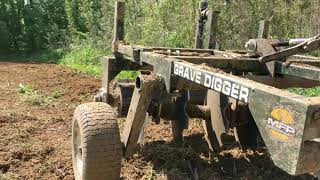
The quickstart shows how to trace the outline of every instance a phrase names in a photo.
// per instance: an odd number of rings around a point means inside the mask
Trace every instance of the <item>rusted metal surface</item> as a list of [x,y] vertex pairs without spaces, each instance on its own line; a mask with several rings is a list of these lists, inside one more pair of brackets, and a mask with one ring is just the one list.
[[117,0],[115,3],[115,8],[114,25],[114,33],[113,37],[114,37],[113,41],[115,44],[115,42],[124,40],[124,28],[125,10],[125,2],[122,0]]
[[190,118],[199,118],[203,119],[207,120],[205,119],[210,119],[210,108],[208,106],[200,105],[195,105],[191,103],[189,103],[186,108],[187,113]]
[[[253,42],[255,53],[250,53],[243,51],[221,52],[222,51],[194,49],[133,46],[129,45],[123,41],[123,31],[124,11],[121,4],[116,4],[115,33],[114,53],[117,58],[141,66],[147,64],[157,76],[146,75],[141,77],[137,82],[133,94],[123,136],[123,141],[126,148],[126,155],[130,155],[134,150],[140,134],[149,105],[153,95],[152,91],[159,91],[155,84],[161,83],[166,91],[157,95],[159,106],[154,108],[156,112],[154,116],[162,115],[166,108],[173,119],[180,118],[179,123],[184,122],[186,113],[208,119],[208,107],[202,106],[186,105],[186,96],[178,96],[193,89],[201,90],[206,89],[235,100],[238,103],[243,101],[245,107],[249,109],[272,158],[276,165],[287,172],[294,175],[314,171],[319,171],[319,144],[314,143],[311,139],[319,138],[319,116],[320,99],[307,98],[276,88],[274,84],[264,83],[258,80],[250,80],[242,76],[252,73],[256,75],[268,75],[268,68],[265,63],[275,61],[269,71],[277,79],[279,75],[283,75],[307,79],[313,81],[320,82],[320,64],[317,59],[298,58],[297,53],[306,52],[319,48],[320,36],[315,37],[305,42],[290,48],[279,50],[272,47],[270,40],[262,39],[267,37],[267,23],[261,24],[260,39]],[[197,34],[197,48],[203,48],[204,24],[208,19],[206,0],[203,0],[200,9],[199,30]],[[105,77],[107,83],[117,73],[117,68],[110,74],[112,67],[109,63]],[[171,104],[162,109],[161,104],[165,104],[158,99],[164,99],[166,95],[173,96],[174,92],[178,95],[166,102]],[[230,121],[234,126],[240,122],[238,118]],[[174,110],[179,109],[179,115],[174,115]],[[207,135],[216,136],[211,130]],[[230,125],[223,124],[227,130]],[[115,59],[108,60],[115,64]],[[181,133],[181,125],[177,132]],[[211,42],[208,48],[214,46]],[[297,81],[293,78],[292,82]]]
[[275,53],[267,55],[263,55],[265,56],[259,58],[259,61],[264,63],[275,60],[280,60],[284,61],[285,60],[284,58],[300,53],[305,52],[316,50],[320,48],[320,35],[318,35],[302,43],[290,48],[285,49]]
[[[213,68],[204,64],[195,65],[194,63],[190,63],[183,60],[171,57],[167,55],[159,54],[150,51],[148,52],[140,51],[140,61],[151,65],[155,67],[154,71],[163,76],[169,93],[175,85],[173,83],[173,77],[187,80],[190,83],[180,84],[181,89],[190,87],[191,83],[205,88],[212,89],[218,92],[241,101],[248,103],[251,111],[272,157],[276,165],[293,175],[301,172],[296,169],[298,161],[292,160],[293,158],[298,159],[301,148],[301,145],[303,137],[305,124],[307,120],[306,114],[312,113],[308,109],[309,103],[306,99],[300,96],[294,95],[288,92],[253,81],[248,80],[239,76],[228,74],[220,69]],[[289,108],[295,118],[295,123],[289,127],[294,128],[295,136],[290,142],[281,142],[279,146],[279,140],[270,133],[270,125],[267,124],[272,110],[277,107],[282,107]],[[288,65],[278,62],[277,65],[283,68],[289,68],[285,71],[276,67],[276,72],[280,71],[281,74],[289,74],[293,76],[298,76],[308,79],[319,80],[317,68],[310,68],[300,67],[293,63]],[[288,157],[286,151],[279,151],[282,149],[291,149],[292,156]],[[296,67],[309,72],[298,71],[301,73],[300,74],[293,71]],[[280,123],[277,121],[270,121],[271,124]],[[289,160],[291,163],[285,163]]]
[[270,21],[260,21],[259,29],[258,38],[261,39],[268,39],[269,35],[270,25]]
[[195,48],[199,48],[199,49],[203,47],[203,36],[205,28],[206,20],[207,19],[206,12],[208,9],[208,2],[205,0],[201,0],[199,4],[199,15],[197,23],[196,35],[195,40]]
[[225,71],[226,72],[255,72],[266,73],[267,71],[266,66],[263,64],[259,63],[256,59],[250,58],[234,58],[218,56],[209,56],[205,57],[193,56],[171,56],[171,58],[177,59],[189,62],[196,64],[207,64],[208,66],[217,67]]
[[[275,50],[272,46],[271,47],[270,40],[266,39],[252,39],[246,44],[247,48],[249,48],[255,52],[259,53],[264,56],[269,55],[277,52]],[[266,62],[266,66],[268,70],[268,71],[273,78],[275,75],[275,65],[276,67],[275,61],[269,61],[271,62]],[[263,29],[262,31],[264,31]]]
[[152,94],[156,87],[158,89],[161,82],[161,78],[154,74],[141,74],[136,80],[136,85],[133,94],[128,114],[126,120],[124,129],[122,135],[122,141],[125,147],[125,157],[132,155],[135,151],[136,146],[143,127],[144,122],[149,105],[151,100]]
[[[269,35],[270,26],[270,22],[268,21],[261,21],[260,24],[259,29],[258,38],[263,39],[268,39]],[[258,47],[258,52],[260,52],[264,55],[266,55],[270,54],[275,53],[275,49],[270,45],[270,42],[267,43],[269,44],[264,45],[264,48],[261,48],[259,44]],[[271,62],[267,62],[266,64],[268,71],[272,77],[275,77],[275,61],[269,61]]]
[[[222,56],[216,56],[209,53],[213,53],[222,54],[221,52],[217,51],[204,50],[203,52],[200,50],[194,50],[193,53],[199,52],[204,53],[205,51],[205,56],[174,56],[164,55],[168,52],[164,49],[165,54],[154,53],[150,48],[144,47],[139,46],[139,54],[135,55],[136,59],[134,61],[140,64],[148,64],[152,66],[157,67],[154,71],[162,71],[161,69],[163,68],[167,70],[166,74],[164,76],[165,78],[172,79],[168,72],[171,67],[172,62],[181,60],[189,62],[196,64],[206,64],[211,67],[218,68],[226,72],[234,72],[239,73],[254,72],[261,73],[267,75],[268,71],[266,66],[264,63],[260,63],[257,59],[253,58],[241,57],[241,55],[235,56],[231,53],[226,53]],[[319,70],[315,67],[320,67],[320,61],[315,60],[301,59],[293,57],[288,59],[290,63],[275,62],[275,73],[277,74],[286,75],[308,79],[318,81],[317,76],[320,76]],[[133,52],[136,46],[132,46],[120,43],[118,45],[119,53],[126,52],[125,56],[130,56],[129,52]],[[181,48],[179,51],[184,52],[193,52],[189,49],[185,50]],[[309,64],[312,66],[298,65],[303,63],[304,64]],[[165,85],[169,88],[172,84]],[[121,49],[126,49],[126,51],[121,51]]]
[[218,23],[219,11],[216,11],[208,10],[206,14],[207,14],[206,30],[205,37],[206,37],[204,40],[203,48],[208,49],[216,49],[217,45],[217,39]]

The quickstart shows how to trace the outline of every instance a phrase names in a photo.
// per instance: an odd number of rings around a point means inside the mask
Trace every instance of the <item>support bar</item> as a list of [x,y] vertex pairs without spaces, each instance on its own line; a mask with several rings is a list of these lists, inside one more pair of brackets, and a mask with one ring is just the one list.
[[144,122],[149,105],[151,100],[152,94],[155,88],[159,88],[160,82],[160,78],[154,74],[149,74],[147,75],[140,75],[136,80],[136,85],[133,94],[128,114],[126,120],[124,129],[122,135],[122,142],[124,143],[125,151],[124,150],[125,157],[132,155],[135,151],[140,134],[143,128]]

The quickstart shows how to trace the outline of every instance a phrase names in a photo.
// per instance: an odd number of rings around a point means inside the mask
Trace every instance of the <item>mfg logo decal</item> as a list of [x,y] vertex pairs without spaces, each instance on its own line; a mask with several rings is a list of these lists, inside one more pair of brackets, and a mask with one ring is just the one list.
[[281,108],[274,108],[271,113],[271,117],[267,119],[267,127],[269,130],[270,134],[278,140],[283,141],[287,141],[292,137],[295,135],[296,131],[294,127],[292,126],[294,122],[294,119],[292,115],[288,110]]

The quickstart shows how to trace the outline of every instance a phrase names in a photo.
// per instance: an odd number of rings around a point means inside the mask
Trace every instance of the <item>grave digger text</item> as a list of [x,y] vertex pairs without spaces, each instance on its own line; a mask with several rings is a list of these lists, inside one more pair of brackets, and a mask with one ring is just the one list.
[[245,87],[240,84],[217,76],[216,74],[199,70],[193,68],[179,63],[175,63],[174,66],[174,75],[176,75],[204,86],[207,88],[212,89],[218,92],[222,93],[226,95],[234,98],[241,101],[248,102],[248,99],[250,91],[249,88]]

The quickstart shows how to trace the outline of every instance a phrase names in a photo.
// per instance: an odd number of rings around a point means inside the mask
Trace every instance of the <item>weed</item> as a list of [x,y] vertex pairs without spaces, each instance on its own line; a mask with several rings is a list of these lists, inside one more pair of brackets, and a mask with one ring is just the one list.
[[32,92],[34,93],[26,94],[25,94],[24,98],[26,102],[30,103],[30,104],[39,106],[42,105],[47,105],[51,103],[54,99],[52,97],[48,96],[39,95],[38,92]]
[[51,96],[40,95],[37,90],[36,92],[33,87],[29,85],[18,84],[17,91],[22,94],[23,94],[24,101],[25,101],[33,105],[38,105],[38,106],[42,105],[46,105],[50,103],[55,99],[57,99],[63,95],[62,93],[58,91],[54,91]]
[[22,145],[24,146],[24,150],[25,148],[26,150],[31,152],[32,150],[33,152],[33,144],[29,143],[31,142],[26,142]]
[[17,87],[17,91],[22,94],[32,94],[34,91],[33,87],[30,85],[24,85],[20,83]]
[[43,163],[38,164],[36,167],[36,171],[38,174],[38,175],[42,176],[43,175],[47,172],[48,168],[48,165],[47,164],[43,162]]
[[53,92],[52,93],[51,97],[54,99],[58,99],[65,94],[63,94],[63,93],[58,90],[56,90]]
[[150,180],[154,180],[155,178],[155,172],[152,167],[153,166],[151,166],[149,171],[147,172],[146,177],[147,175],[146,179]]

